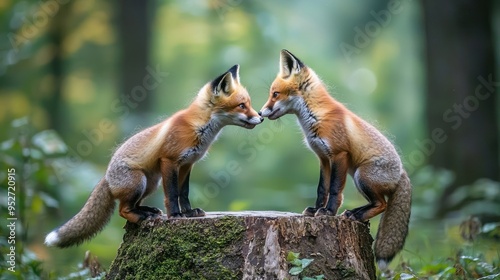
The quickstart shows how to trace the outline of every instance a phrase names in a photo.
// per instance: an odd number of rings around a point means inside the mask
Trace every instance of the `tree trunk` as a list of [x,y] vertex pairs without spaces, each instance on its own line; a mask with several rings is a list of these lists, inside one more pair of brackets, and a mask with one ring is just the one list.
[[[497,81],[495,71],[495,59],[492,21],[493,1],[439,1],[425,0],[423,4],[425,18],[427,59],[427,83],[426,114],[429,137],[428,142],[421,141],[420,147],[428,157],[431,165],[452,170],[456,177],[454,184],[444,190],[440,202],[439,214],[443,215],[453,207],[449,203],[450,194],[458,187],[470,184],[480,178],[500,179],[498,125],[496,112],[497,102]],[[434,136],[436,130],[442,131],[440,138]],[[434,137],[434,142],[430,141]]]
[[62,113],[63,101],[62,87],[65,74],[64,72],[63,43],[67,33],[69,33],[67,26],[68,26],[68,19],[71,15],[73,1],[68,3],[60,6],[50,22],[50,26],[47,37],[51,48],[53,48],[53,55],[49,63],[49,74],[51,74],[53,78],[53,88],[49,97],[41,97],[38,93],[38,88],[41,83],[35,83],[32,92],[35,100],[39,99],[47,114],[48,118],[48,123],[47,127],[60,131],[65,129],[65,119]]
[[211,212],[204,218],[170,219],[161,218],[146,221],[139,225],[127,223],[125,236],[111,267],[106,279],[124,279],[129,277],[139,279],[300,279],[296,276],[292,276],[287,272],[294,266],[286,260],[289,252],[300,253],[299,259],[313,259],[312,263],[300,273],[299,277],[313,277],[324,274],[325,279],[375,279],[374,257],[371,247],[373,241],[367,225],[339,217],[322,217],[312,218],[293,213],[275,212]]
[[137,118],[127,120],[134,123],[130,125],[131,129],[135,129],[138,121],[150,112],[152,103],[151,91],[155,89],[145,85],[145,79],[149,74],[147,70],[148,66],[154,68],[156,65],[150,65],[149,58],[150,45],[151,25],[149,14],[150,5],[155,5],[150,1],[123,0],[117,2],[119,7],[118,16],[118,22],[121,40],[121,67],[122,75],[119,96],[120,100],[126,100],[130,110]]

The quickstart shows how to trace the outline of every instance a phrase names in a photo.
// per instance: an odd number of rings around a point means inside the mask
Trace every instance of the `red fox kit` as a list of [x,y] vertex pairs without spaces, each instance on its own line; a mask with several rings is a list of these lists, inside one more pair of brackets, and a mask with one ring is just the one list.
[[363,206],[343,212],[346,217],[359,221],[365,221],[385,211],[380,223],[375,243],[375,253],[379,267],[383,270],[393,258],[403,247],[408,230],[411,202],[411,185],[407,174],[404,170],[399,156],[391,142],[374,127],[357,116],[329,95],[325,86],[312,69],[308,67],[287,50],[282,50],[280,58],[280,71],[271,86],[268,100],[259,113],[262,116],[274,120],[286,114],[296,114],[310,149],[316,153],[320,161],[320,173],[315,206],[306,208],[302,214],[309,216],[336,215],[343,200],[343,193],[347,172],[353,177],[356,187],[369,203]]
[[204,211],[198,208],[192,208],[188,198],[189,190],[189,178],[192,165],[202,157],[223,127],[227,125],[236,125],[251,129],[264,120],[251,106],[250,97],[245,88],[240,84],[239,73],[239,66],[235,65],[225,73],[205,85],[199,92],[193,103],[186,109],[179,111],[169,118],[136,134],[124,142],[116,151],[112,157],[104,177],[97,185],[80,212],[63,225],[46,236],[45,243],[50,246],[66,247],[78,244],[91,238],[107,224],[114,210],[115,199],[119,199],[119,214],[130,222],[136,223],[150,216],[162,214],[160,209],[141,205],[142,200],[156,189],[161,178],[165,196],[164,202],[168,217],[196,217],[205,215]]

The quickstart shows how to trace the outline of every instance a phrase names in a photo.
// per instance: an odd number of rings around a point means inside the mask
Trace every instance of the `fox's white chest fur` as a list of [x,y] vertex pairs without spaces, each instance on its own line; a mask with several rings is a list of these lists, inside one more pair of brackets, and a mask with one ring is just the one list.
[[219,122],[212,118],[206,125],[197,128],[196,132],[199,139],[198,143],[194,146],[185,149],[181,154],[178,161],[182,164],[191,164],[201,159],[206,155],[207,151],[210,146],[216,139],[218,135],[222,128]]
[[331,152],[331,148],[327,142],[317,134],[316,128],[320,125],[317,118],[313,113],[307,106],[303,99],[298,105],[297,115],[299,123],[304,133],[305,137],[304,141],[310,149],[314,151],[317,155],[329,155]]

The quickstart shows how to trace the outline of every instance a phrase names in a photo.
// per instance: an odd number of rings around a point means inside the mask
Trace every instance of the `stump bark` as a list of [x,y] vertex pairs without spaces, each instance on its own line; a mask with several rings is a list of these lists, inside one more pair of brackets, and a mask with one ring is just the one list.
[[[250,212],[210,212],[203,218],[169,219],[162,217],[144,221],[139,225],[127,223],[125,227],[126,231],[121,245],[105,279],[299,279],[324,275],[324,279],[376,279],[372,246],[373,241],[367,225],[340,217],[305,217],[299,214],[280,212]],[[300,253],[299,258],[313,259],[312,263],[297,276],[290,275],[289,270],[294,266],[285,259],[290,252]]]

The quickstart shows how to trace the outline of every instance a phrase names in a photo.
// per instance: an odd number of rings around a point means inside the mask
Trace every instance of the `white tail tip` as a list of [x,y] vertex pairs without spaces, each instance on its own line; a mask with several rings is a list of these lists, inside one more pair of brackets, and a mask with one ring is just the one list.
[[380,270],[381,271],[383,272],[387,270],[388,264],[388,262],[386,260],[382,259],[377,261],[377,264]]
[[48,246],[54,246],[58,244],[60,240],[59,239],[58,233],[56,231],[52,231],[46,236],[45,240],[45,244]]

